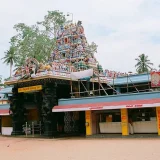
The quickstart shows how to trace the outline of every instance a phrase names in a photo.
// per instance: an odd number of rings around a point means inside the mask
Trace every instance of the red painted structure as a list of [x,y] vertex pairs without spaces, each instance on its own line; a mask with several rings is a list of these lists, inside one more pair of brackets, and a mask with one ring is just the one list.
[[54,112],[60,112],[73,111],[77,111],[94,110],[100,110],[113,109],[130,108],[142,108],[154,107],[152,106],[156,107],[160,106],[160,98],[156,98],[154,99],[148,99],[138,100],[134,100],[114,102],[108,102],[94,103],[82,104],[62,105],[56,106],[51,110]]

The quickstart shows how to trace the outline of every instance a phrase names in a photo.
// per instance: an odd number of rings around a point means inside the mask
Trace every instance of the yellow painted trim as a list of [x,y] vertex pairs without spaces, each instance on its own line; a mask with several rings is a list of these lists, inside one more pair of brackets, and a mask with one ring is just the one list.
[[156,107],[156,111],[157,119],[157,125],[158,135],[160,135],[160,107]]
[[[44,79],[48,79],[48,78],[52,79],[56,79],[69,80],[70,82],[71,78],[64,77],[60,76],[46,75],[47,76],[43,76],[32,78],[30,78],[22,80],[13,80],[4,82],[5,85],[11,85],[20,83],[24,82],[22,83],[26,82],[28,82]],[[92,82],[97,82],[98,84],[98,81],[92,80],[89,81]],[[105,83],[107,82],[103,82],[103,81],[100,83]],[[77,80],[71,80],[74,81],[79,81]],[[83,81],[85,81],[84,79]]]
[[16,84],[24,82],[29,82],[38,80],[51,78],[52,79],[59,79],[68,80],[72,80],[70,78],[64,77],[55,76],[49,75],[45,75],[47,76],[43,76],[34,78],[30,78],[23,80],[17,80],[11,81],[7,81],[3,84],[9,85]]
[[[92,135],[92,115],[91,111],[85,111],[86,123],[86,133],[87,137],[88,135]],[[88,124],[88,125],[87,126],[87,124]]]
[[122,131],[122,135],[127,136],[125,135],[129,135],[129,131],[128,122],[128,111],[125,107],[124,109],[121,109],[121,123]]
[[42,90],[42,85],[38,85],[36,86],[32,86],[20,88],[18,88],[18,93],[20,93],[25,92],[23,93],[27,92],[36,91]]
[[8,104],[8,103],[7,99],[5,102],[3,99],[2,104]]

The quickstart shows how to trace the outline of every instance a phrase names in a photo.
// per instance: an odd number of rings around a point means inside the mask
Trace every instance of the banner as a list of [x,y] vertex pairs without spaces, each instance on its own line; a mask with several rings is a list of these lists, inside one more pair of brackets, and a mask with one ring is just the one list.
[[160,72],[151,72],[151,87],[160,87]]
[[22,88],[18,88],[18,93],[20,93],[25,92],[23,93],[28,92],[32,92],[42,90],[42,85],[39,85],[35,86],[31,86]]
[[78,72],[71,72],[71,79],[74,80],[82,79],[87,78],[93,76],[93,69],[90,69],[86,70]]

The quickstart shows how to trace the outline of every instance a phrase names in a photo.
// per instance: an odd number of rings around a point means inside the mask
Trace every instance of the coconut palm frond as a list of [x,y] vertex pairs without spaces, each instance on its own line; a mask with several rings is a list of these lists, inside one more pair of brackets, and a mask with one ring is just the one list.
[[148,58],[148,56],[143,53],[144,54],[139,55],[138,58],[135,59],[137,62],[135,66],[136,67],[136,71],[139,73],[142,73],[147,72],[153,68],[150,66],[153,66],[153,62],[152,64]]

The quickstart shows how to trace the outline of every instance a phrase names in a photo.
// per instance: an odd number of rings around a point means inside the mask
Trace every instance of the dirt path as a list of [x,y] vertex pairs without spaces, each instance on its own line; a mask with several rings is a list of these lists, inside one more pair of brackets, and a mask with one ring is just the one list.
[[160,139],[33,139],[4,137],[0,137],[0,160],[34,160],[32,159],[39,160],[160,160]]

